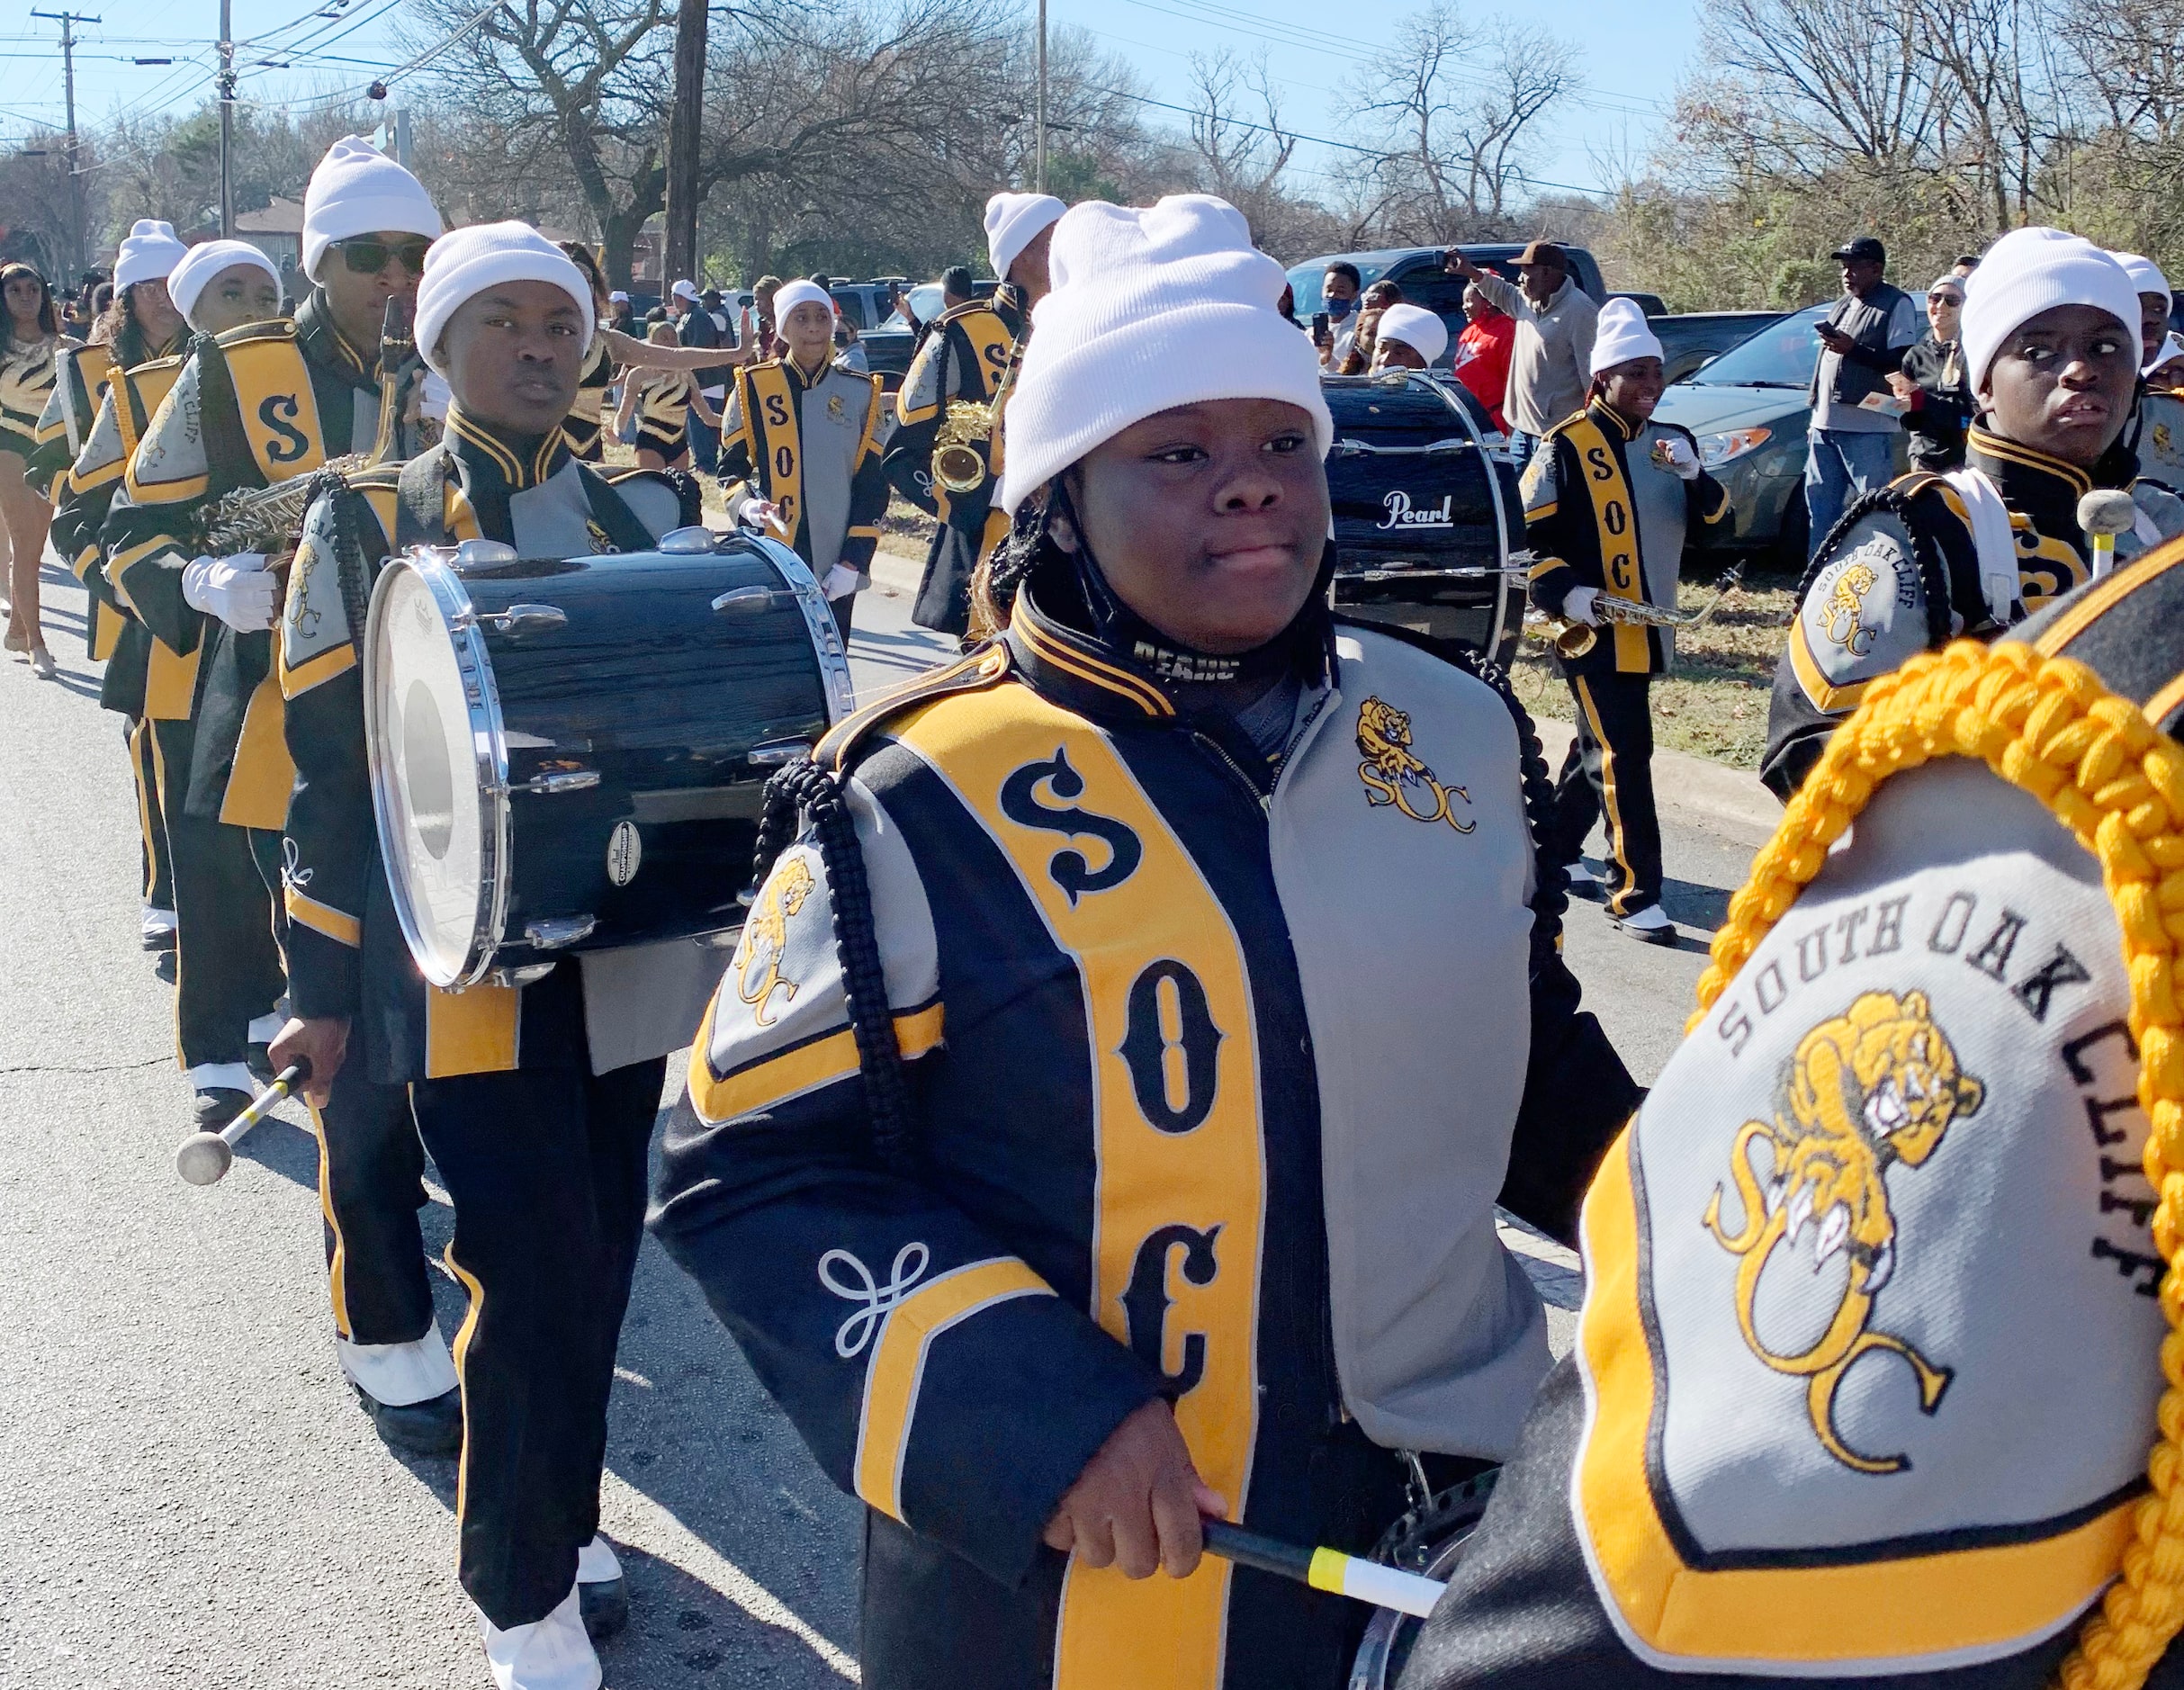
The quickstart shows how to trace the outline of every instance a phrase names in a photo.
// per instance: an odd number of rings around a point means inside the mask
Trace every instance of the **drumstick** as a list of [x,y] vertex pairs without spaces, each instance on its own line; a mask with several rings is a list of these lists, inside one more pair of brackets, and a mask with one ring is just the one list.
[[1447,1587],[1441,1582],[1324,1547],[1311,1548],[1290,1544],[1222,1521],[1206,1520],[1203,1525],[1206,1550],[1228,1560],[1371,1605],[1422,1618],[1428,1616]]
[[188,1183],[208,1186],[222,1179],[233,1162],[233,1146],[278,1105],[310,1078],[310,1063],[301,1057],[286,1068],[220,1132],[200,1131],[184,1139],[175,1154],[176,1171]]

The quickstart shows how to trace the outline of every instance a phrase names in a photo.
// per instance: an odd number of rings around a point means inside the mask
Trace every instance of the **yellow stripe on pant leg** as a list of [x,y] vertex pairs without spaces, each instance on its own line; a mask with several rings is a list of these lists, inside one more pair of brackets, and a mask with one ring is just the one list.
[[1583,677],[1572,677],[1592,733],[1601,750],[1602,783],[1611,854],[1622,872],[1623,882],[1607,904],[1612,914],[1622,915],[1630,912],[1619,906],[1635,887],[1635,876],[1623,848],[1623,832],[1613,770],[1613,754],[1589,688]]
[[446,1268],[464,1288],[468,1300],[467,1312],[452,1347],[453,1361],[457,1375],[463,1426],[463,1448],[458,1467],[458,1490],[455,1506],[458,1545],[467,1497],[467,1482],[474,1442],[471,1435],[470,1397],[467,1382],[467,1356],[481,1316],[485,1295],[481,1281],[457,1262],[452,1238],[442,1256]]
[[323,1220],[334,1236],[334,1250],[328,1264],[329,1294],[337,1334],[342,1339],[353,1341],[346,1295],[346,1244],[331,1199],[330,1151],[320,1110],[306,1101],[319,1150],[319,1193]]
[[139,717],[130,739],[132,772],[137,791],[140,832],[145,850],[145,873],[142,902],[150,905],[157,879],[158,854],[155,842],[151,784],[156,776],[149,767],[148,742],[154,736],[149,720]]
[[[184,938],[180,917],[181,899],[177,886],[175,897],[177,921],[175,951],[174,1008],[173,1011],[175,1048],[178,1065],[186,1073],[188,1065],[180,1030],[181,980],[185,965]],[[153,728],[151,743],[154,772],[161,817],[173,813],[166,789],[166,774],[163,750],[157,730]],[[170,876],[178,878],[178,872],[170,857]]]

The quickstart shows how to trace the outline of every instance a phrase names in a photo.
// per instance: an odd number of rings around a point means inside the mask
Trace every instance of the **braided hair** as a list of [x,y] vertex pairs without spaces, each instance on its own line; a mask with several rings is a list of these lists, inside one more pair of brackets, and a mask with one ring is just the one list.
[[749,900],[755,894],[792,839],[800,817],[809,819],[828,879],[836,944],[866,1097],[875,1153],[884,1166],[900,1175],[913,1172],[912,1119],[909,1088],[886,988],[867,868],[843,789],[847,777],[838,776],[807,759],[784,767],[770,778],[766,787]]
[[975,568],[970,587],[970,627],[964,643],[967,650],[1009,627],[1017,597],[1024,582],[1042,562],[1063,555],[1050,536],[1058,500],[1065,499],[1057,479],[1033,491],[1015,510],[1008,535]]
[[1900,482],[1869,491],[1854,500],[1827,535],[1797,585],[1793,601],[1801,607],[1820,573],[1859,522],[1876,512],[1895,517],[1910,537],[1914,562],[1919,571],[1928,624],[1927,649],[1937,650],[1953,637],[1952,602],[1947,568],[1938,543],[1912,514],[1913,504],[1929,483],[1920,482],[1906,490]]

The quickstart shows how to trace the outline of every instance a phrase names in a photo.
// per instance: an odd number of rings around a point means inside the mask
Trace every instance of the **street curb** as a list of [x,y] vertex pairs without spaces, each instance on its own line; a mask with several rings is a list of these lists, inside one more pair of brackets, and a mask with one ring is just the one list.
[[[1754,774],[1684,752],[1658,747],[1653,756],[1654,786],[1661,810],[1703,817],[1719,831],[1756,848],[1772,837],[1783,816],[1782,807]],[[884,544],[874,556],[871,572],[876,584],[903,595],[914,594],[922,578],[923,556],[893,550]],[[1541,716],[1535,720],[1550,773],[1559,769],[1575,732],[1571,724]]]

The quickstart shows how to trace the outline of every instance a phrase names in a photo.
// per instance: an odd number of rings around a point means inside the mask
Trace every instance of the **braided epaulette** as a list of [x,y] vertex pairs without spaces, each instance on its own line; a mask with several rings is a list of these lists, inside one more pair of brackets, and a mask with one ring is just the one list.
[[2166,1266],[2158,1297],[2170,1330],[2159,1351],[2164,1389],[2147,1469],[2151,1492],[2135,1506],[2133,1536],[2114,1582],[2057,1675],[2063,1690],[2137,1690],[2184,1624],[2184,1004],[2178,991],[2177,956],[2184,939],[2184,749],[2155,729],[2135,703],[2110,691],[2089,666],[2017,643],[1956,642],[1874,680],[1861,706],[1833,734],[1718,930],[1687,1031],[1693,1033],[1769,930],[1784,916],[1883,780],[1941,757],[1972,757],[2041,801],[2098,862],[2117,920],[2131,994],[2129,1027],[2140,1052],[2138,1098],[2150,1121],[2143,1167],[2159,1199],[2152,1226]]

